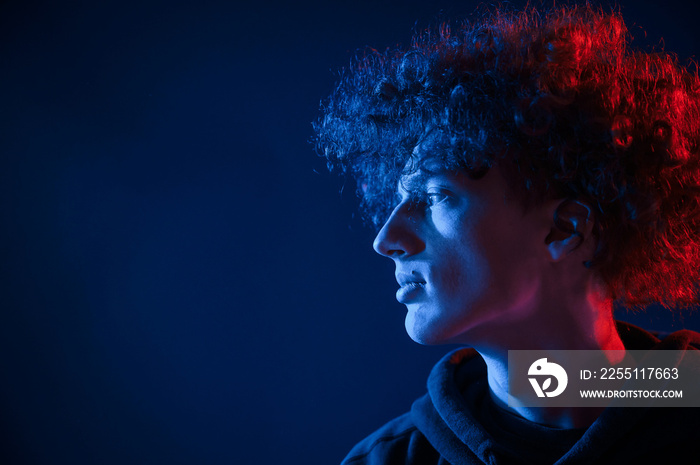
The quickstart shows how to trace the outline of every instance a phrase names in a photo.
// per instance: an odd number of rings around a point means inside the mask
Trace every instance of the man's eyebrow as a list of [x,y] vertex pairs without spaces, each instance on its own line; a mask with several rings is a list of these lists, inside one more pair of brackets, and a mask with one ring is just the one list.
[[415,187],[425,182],[425,176],[417,174],[413,174],[409,176],[403,176],[399,178],[397,185],[409,191],[412,187]]
[[399,180],[397,186],[397,194],[403,195],[412,193],[425,187],[432,178],[450,173],[450,169],[426,170],[421,168],[418,171],[407,176],[402,176]]
[[403,176],[399,179],[397,187],[397,192],[401,193],[403,191],[411,192],[416,190],[424,186],[431,175],[430,173],[427,173],[422,170],[407,176]]

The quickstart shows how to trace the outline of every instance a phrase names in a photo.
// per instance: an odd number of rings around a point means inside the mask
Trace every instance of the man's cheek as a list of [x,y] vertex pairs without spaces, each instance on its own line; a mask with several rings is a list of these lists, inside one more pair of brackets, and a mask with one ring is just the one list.
[[447,298],[460,298],[474,293],[478,287],[480,280],[479,276],[481,271],[473,260],[468,260],[463,257],[453,253],[447,255],[450,259],[442,270],[440,277],[440,281],[443,286],[442,290]]

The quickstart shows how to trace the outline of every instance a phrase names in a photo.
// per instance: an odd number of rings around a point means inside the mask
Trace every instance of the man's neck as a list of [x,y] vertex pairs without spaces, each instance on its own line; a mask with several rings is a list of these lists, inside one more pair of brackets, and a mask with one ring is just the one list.
[[[548,300],[540,301],[540,309],[532,315],[540,316],[513,324],[500,326],[498,337],[489,336],[483,344],[471,344],[483,357],[487,365],[489,386],[494,402],[507,410],[533,422],[549,426],[563,428],[575,428],[589,426],[600,414],[603,409],[586,407],[558,408],[544,408],[508,407],[508,350],[619,350],[618,357],[623,358],[625,348],[618,334],[612,313],[612,301],[608,299],[597,299],[595,293],[588,292],[585,299],[578,299],[579,306],[572,306],[572,301],[558,300]],[[547,306],[546,302],[557,302]]]

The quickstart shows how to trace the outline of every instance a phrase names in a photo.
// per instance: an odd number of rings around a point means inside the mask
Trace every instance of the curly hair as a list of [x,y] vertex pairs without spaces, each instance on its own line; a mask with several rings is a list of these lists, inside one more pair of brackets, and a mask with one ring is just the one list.
[[597,243],[593,258],[584,264],[596,271],[618,302],[631,308],[657,302],[668,307],[685,307],[698,304],[700,238],[700,82],[697,74],[679,65],[676,57],[663,51],[644,52],[630,48],[631,39],[620,13],[587,6],[557,6],[543,12],[529,6],[525,11],[483,11],[472,21],[436,26],[416,34],[407,50],[367,51],[354,59],[351,68],[342,71],[336,88],[321,106],[322,115],[314,125],[316,149],[328,160],[329,167],[356,177],[364,216],[378,227],[395,203],[394,189],[416,144],[432,144],[430,152],[441,159],[447,167],[464,169],[476,179],[497,162],[513,191],[522,192],[526,207],[551,199],[570,199],[590,204],[595,214],[593,234]]

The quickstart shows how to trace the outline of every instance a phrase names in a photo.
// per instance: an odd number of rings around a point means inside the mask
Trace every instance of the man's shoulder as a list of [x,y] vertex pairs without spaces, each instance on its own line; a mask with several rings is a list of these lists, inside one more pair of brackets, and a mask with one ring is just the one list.
[[430,444],[414,423],[409,412],[402,415],[390,421],[358,443],[343,460],[342,465],[372,465],[411,464],[430,464],[447,463],[442,461],[438,453]]

